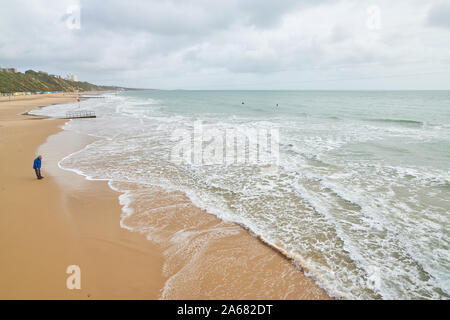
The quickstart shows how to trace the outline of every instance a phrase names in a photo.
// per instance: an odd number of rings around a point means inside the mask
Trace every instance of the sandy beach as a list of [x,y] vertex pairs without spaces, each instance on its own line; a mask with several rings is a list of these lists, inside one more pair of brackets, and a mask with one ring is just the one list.
[[[182,193],[171,193],[156,188],[144,191],[153,195],[151,202],[145,204],[145,210],[162,209],[148,218],[157,226],[159,219],[170,222],[170,228],[165,227],[157,232],[160,238],[169,239],[179,230],[187,228],[209,239],[206,245],[195,247],[195,242],[190,242],[189,252],[195,252],[195,259],[184,260],[185,254],[169,241],[150,241],[143,234],[128,231],[120,226],[121,208],[117,193],[111,189],[105,181],[90,181],[72,172],[61,170],[56,164],[61,158],[84,147],[92,138],[62,131],[61,127],[65,120],[52,120],[21,114],[31,109],[52,104],[73,102],[77,96],[68,94],[24,97],[11,100],[0,98],[0,177],[0,220],[0,299],[9,299],[328,299],[326,292],[283,256],[254,237],[238,225],[225,222],[197,208]],[[82,290],[67,290],[66,285],[66,267],[77,264],[81,268]],[[43,155],[43,180],[37,180],[32,169],[32,162],[38,153]],[[227,235],[218,237],[217,233],[225,230]]]

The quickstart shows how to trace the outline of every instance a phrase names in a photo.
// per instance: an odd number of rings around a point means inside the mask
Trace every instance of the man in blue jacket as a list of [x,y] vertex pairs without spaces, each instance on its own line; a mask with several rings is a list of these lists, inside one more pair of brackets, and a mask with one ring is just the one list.
[[37,179],[42,179],[43,177],[42,178],[40,170],[41,168],[41,164],[42,156],[40,155],[34,160],[33,169],[34,169],[36,173]]

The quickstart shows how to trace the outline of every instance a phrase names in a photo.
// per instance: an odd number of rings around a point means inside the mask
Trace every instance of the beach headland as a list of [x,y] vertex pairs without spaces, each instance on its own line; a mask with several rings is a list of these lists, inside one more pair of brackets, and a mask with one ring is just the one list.
[[[154,225],[158,225],[158,219],[165,219],[165,228],[160,230],[160,236],[172,235],[187,227],[190,233],[209,239],[207,246],[190,247],[190,252],[197,250],[188,261],[176,245],[153,242],[140,233],[128,231],[120,226],[122,212],[117,193],[111,189],[105,181],[88,181],[82,176],[60,169],[57,164],[61,158],[80,149],[92,142],[92,138],[60,130],[65,120],[51,120],[23,114],[31,109],[48,105],[74,102],[77,94],[31,96],[9,101],[3,97],[0,101],[0,202],[1,206],[0,223],[0,299],[7,299],[262,299],[329,299],[327,293],[282,255],[259,240],[237,225],[225,222],[192,205],[186,196],[154,188],[152,202],[146,204],[149,210],[156,208],[176,208],[176,210],[161,210],[151,217]],[[66,288],[67,268],[71,265],[78,265],[81,270],[81,290],[70,290]],[[32,161],[39,153],[43,155],[43,181],[36,180],[32,168]],[[226,236],[217,236],[217,232],[227,230]]]

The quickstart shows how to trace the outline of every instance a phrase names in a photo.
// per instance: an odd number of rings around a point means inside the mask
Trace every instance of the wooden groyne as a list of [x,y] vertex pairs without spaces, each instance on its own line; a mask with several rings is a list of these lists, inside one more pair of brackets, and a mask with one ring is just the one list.
[[71,111],[67,112],[65,117],[62,119],[70,119],[89,118],[96,118],[96,115],[94,111],[78,110],[80,111]]

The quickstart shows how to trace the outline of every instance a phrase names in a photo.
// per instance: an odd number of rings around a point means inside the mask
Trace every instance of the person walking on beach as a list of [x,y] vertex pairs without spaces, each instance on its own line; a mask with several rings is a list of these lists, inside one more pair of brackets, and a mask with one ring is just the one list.
[[38,180],[43,178],[41,175],[41,163],[42,157],[40,154],[34,161],[33,168],[35,171]]

